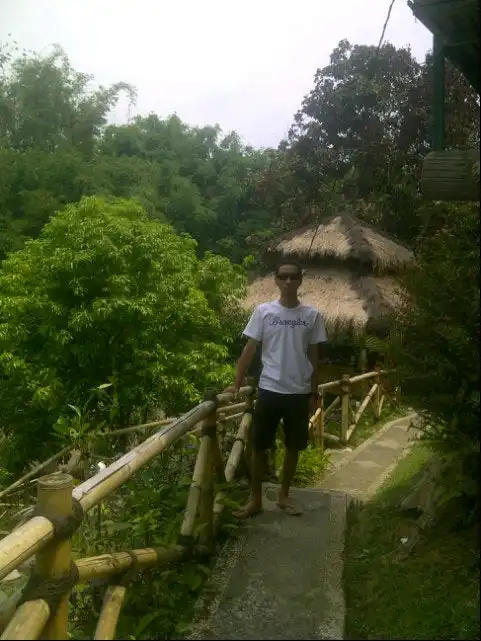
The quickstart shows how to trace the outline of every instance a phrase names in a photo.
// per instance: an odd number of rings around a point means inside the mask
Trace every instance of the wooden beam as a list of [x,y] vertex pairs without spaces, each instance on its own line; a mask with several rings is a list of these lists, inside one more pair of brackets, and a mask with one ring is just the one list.
[[428,154],[424,160],[421,181],[421,187],[424,197],[429,200],[450,201],[466,201],[475,202],[479,201],[480,191],[479,168],[480,156],[477,150],[453,150],[451,151],[435,151]]
[[444,45],[443,39],[440,35],[435,33],[433,37],[433,92],[432,115],[432,147],[433,151],[443,151],[445,147],[445,68]]

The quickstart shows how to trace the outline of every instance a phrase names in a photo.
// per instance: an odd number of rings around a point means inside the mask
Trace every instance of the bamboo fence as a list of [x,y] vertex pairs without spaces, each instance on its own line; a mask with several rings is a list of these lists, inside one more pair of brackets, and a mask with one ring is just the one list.
[[[370,403],[372,404],[376,421],[380,418],[385,397],[388,392],[383,385],[382,377],[393,370],[376,369],[376,370],[354,376],[343,375],[341,379],[320,384],[318,388],[318,408],[310,421],[310,426],[314,442],[323,449],[325,440],[344,445],[348,444],[360,420]],[[340,435],[332,434],[325,430],[326,420],[339,406],[341,411],[340,422]],[[357,384],[363,384],[367,381],[373,381],[372,386],[357,408],[354,407],[353,388]],[[326,391],[335,397],[329,405],[325,407]]]
[[[161,428],[148,438],[92,477],[74,488],[72,475],[64,471],[37,478],[37,506],[31,518],[0,540],[0,580],[35,555],[35,562],[30,580],[25,589],[14,594],[0,607],[0,639],[68,639],[68,604],[71,590],[77,585],[96,579],[109,579],[110,585],[105,594],[94,639],[114,639],[116,627],[128,587],[123,580],[127,572],[166,567],[195,555],[212,553],[229,488],[238,473],[241,461],[247,462],[251,453],[250,437],[255,390],[251,383],[240,389],[241,402],[230,393],[206,393],[204,401],[181,417],[136,426],[137,430]],[[195,434],[200,442],[177,545],[173,546],[120,551],[73,561],[71,538],[85,514],[97,506],[128,480],[141,468],[188,434]],[[319,385],[319,406],[310,423],[316,444],[323,448],[324,439],[334,438],[324,431],[325,420],[338,405],[342,410],[340,442],[347,442],[370,401],[374,406],[377,417],[382,406],[381,370]],[[351,405],[351,387],[360,380],[375,380],[369,392],[354,414]],[[225,422],[240,417],[240,422],[227,460],[223,461],[222,448]],[[17,481],[11,488],[31,478],[48,463],[57,461],[69,451],[65,449]],[[324,409],[324,392],[333,389],[338,396]]]

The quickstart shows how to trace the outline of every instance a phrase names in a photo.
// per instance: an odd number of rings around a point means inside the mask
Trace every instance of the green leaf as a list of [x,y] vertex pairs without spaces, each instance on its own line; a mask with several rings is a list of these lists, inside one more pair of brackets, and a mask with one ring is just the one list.
[[75,406],[70,404],[67,404],[76,414],[80,419],[81,417],[81,413],[78,407]]
[[141,619],[135,628],[133,636],[137,638],[143,633],[150,624],[162,614],[162,611],[152,610],[144,615]]

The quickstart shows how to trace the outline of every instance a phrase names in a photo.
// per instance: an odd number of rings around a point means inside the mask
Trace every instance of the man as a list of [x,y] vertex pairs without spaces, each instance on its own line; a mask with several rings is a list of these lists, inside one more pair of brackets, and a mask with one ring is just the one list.
[[289,499],[289,490],[296,471],[299,452],[307,447],[308,439],[309,417],[316,409],[319,344],[327,340],[324,322],[317,310],[299,302],[297,293],[302,281],[302,270],[296,262],[287,259],[278,264],[275,274],[275,279],[280,292],[279,300],[261,304],[254,311],[243,333],[248,339],[237,364],[235,384],[226,390],[237,394],[260,342],[262,345],[262,371],[259,381],[259,396],[254,413],[252,433],[253,454],[251,488],[252,496],[247,505],[235,515],[242,519],[252,516],[262,511],[262,485],[268,450],[272,447],[279,422],[283,419],[284,440],[286,448],[282,482],[277,505],[291,515],[300,515],[302,511]]

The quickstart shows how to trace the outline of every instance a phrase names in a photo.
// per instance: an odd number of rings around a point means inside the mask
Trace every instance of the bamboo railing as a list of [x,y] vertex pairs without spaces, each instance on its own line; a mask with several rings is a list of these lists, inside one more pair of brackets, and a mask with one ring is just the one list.
[[[20,488],[30,481],[34,482],[41,472],[50,466],[57,464],[62,458],[68,455],[72,458],[75,452],[70,446],[64,446],[60,451],[34,467],[20,478],[6,488],[0,491],[0,499]],[[97,439],[107,439],[124,435],[139,433],[143,433],[147,431],[167,426],[179,419],[176,418],[167,418],[135,426],[127,427],[100,433],[96,432],[93,436],[87,434],[87,441],[92,438]],[[244,410],[246,406],[246,401],[228,405],[224,407],[219,407],[216,411],[220,421],[223,422],[234,420],[242,416]],[[63,471],[72,472],[80,461],[76,454],[75,459],[70,461],[66,466],[56,465],[58,471]]]
[[[105,595],[95,635],[95,639],[113,639],[118,619],[128,586],[122,584],[122,578],[128,570],[165,567],[198,553],[203,554],[212,550],[224,505],[225,489],[216,491],[216,485],[232,482],[240,462],[245,453],[252,417],[254,387],[246,386],[239,391],[246,400],[233,403],[233,394],[207,394],[203,402],[182,417],[136,427],[140,429],[156,428],[163,423],[162,428],[109,466],[74,488],[72,475],[57,472],[37,479],[38,501],[35,515],[0,541],[0,580],[35,554],[35,564],[30,582],[22,593],[15,593],[3,604],[1,617],[7,624],[0,639],[68,639],[68,599],[73,586],[96,578],[119,577],[118,583],[110,586]],[[71,538],[84,514],[99,504],[133,476],[135,472],[189,433],[197,434],[200,443],[178,543],[171,547],[122,551],[72,561]],[[242,418],[229,459],[224,463],[220,446],[223,423],[240,414]],[[65,448],[46,463],[59,459],[68,452]],[[27,476],[27,480],[42,468],[41,464]]]
[[[121,457],[75,488],[70,473],[58,472],[37,479],[37,505],[31,518],[0,540],[0,580],[35,555],[35,562],[29,582],[23,590],[12,594],[0,609],[0,639],[68,639],[68,602],[73,586],[97,579],[109,578],[110,584],[104,598],[94,639],[113,639],[127,589],[126,573],[154,568],[163,568],[198,554],[204,555],[212,552],[230,484],[234,481],[240,462],[249,459],[251,450],[250,435],[255,392],[252,382],[240,390],[241,402],[230,393],[206,393],[204,401],[183,416],[115,431],[160,429]],[[73,560],[71,539],[86,513],[96,507],[126,482],[140,469],[188,434],[195,434],[200,441],[177,545],[169,547],[155,547],[117,552]],[[380,415],[383,399],[380,375],[386,372],[379,370],[370,373],[321,384],[319,388],[319,407],[310,422],[314,442],[322,448],[325,439],[336,438],[324,431],[325,420],[337,406],[341,405],[341,443],[347,442],[370,401],[374,405],[376,418]],[[234,442],[225,462],[222,454],[223,424],[235,417],[240,419]],[[376,381],[355,413],[351,406],[351,388],[354,383],[372,379]],[[328,407],[324,407],[325,390],[333,390],[338,394]],[[34,474],[33,470],[10,487],[16,487]],[[47,462],[60,459],[62,454],[58,453]],[[44,469],[45,463],[37,466],[36,471]],[[61,450],[64,456],[69,449]]]
[[[362,416],[370,403],[373,405],[374,413],[376,420],[380,418],[385,396],[387,392],[382,385],[382,375],[388,374],[391,370],[383,370],[379,369],[351,377],[343,375],[341,379],[320,384],[318,388],[318,408],[310,421],[310,427],[314,434],[314,440],[320,447],[324,447],[324,441],[329,440],[343,445],[347,445],[355,430]],[[353,396],[352,391],[354,386],[365,381],[374,381],[371,387],[357,409],[353,408]],[[339,405],[341,410],[340,427],[340,436],[325,431],[326,420]],[[325,404],[326,392],[334,394],[335,398],[326,409]]]

